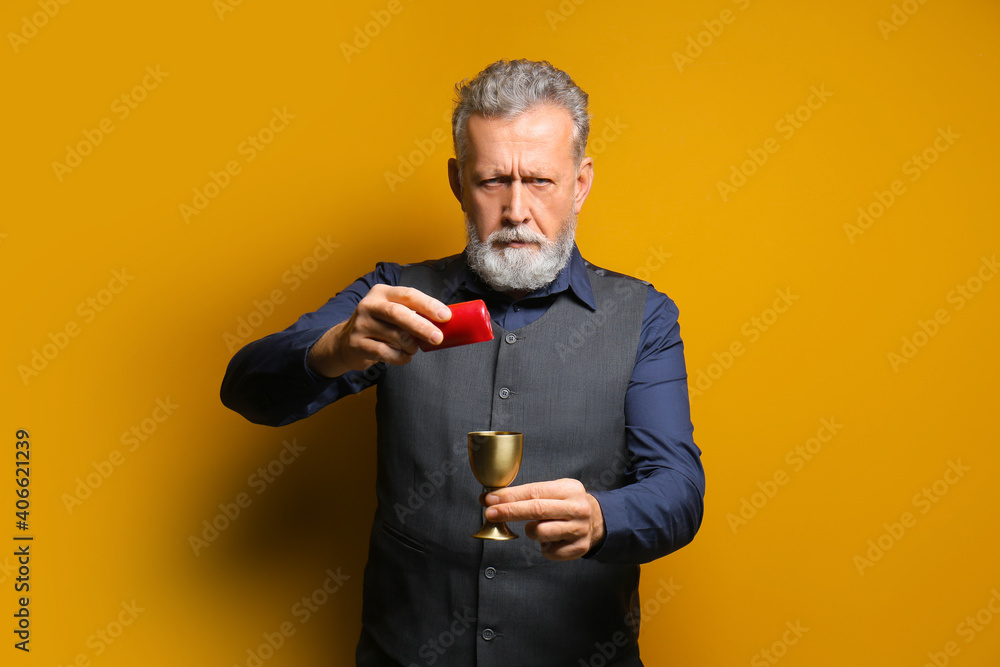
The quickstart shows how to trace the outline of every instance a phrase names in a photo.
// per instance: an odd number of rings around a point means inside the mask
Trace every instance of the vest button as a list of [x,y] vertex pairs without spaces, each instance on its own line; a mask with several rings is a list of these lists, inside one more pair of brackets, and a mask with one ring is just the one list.
[[514,343],[518,340],[516,335],[512,333],[508,333],[505,337],[505,341],[509,344],[513,344]]
[[495,636],[495,632],[490,628],[483,629],[482,635],[483,639],[487,641],[491,641]]
[[499,390],[498,394],[501,399],[506,399],[510,396],[510,392],[509,388],[504,387]]
[[493,567],[488,567],[485,571],[485,577],[488,579],[493,579],[496,575],[496,569]]

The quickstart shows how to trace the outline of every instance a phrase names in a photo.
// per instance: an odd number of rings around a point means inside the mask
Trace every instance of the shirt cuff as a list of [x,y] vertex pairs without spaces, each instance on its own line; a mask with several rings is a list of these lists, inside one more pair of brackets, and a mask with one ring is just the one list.
[[307,337],[297,342],[297,346],[304,345],[302,352],[297,351],[293,358],[300,354],[302,372],[309,389],[320,392],[326,390],[332,385],[338,385],[338,397],[359,392],[371,386],[381,375],[385,366],[384,361],[375,364],[364,371],[348,371],[339,376],[331,378],[315,372],[308,364],[308,353],[321,337],[326,333],[327,329],[314,329],[319,334]]
[[322,375],[314,371],[308,364],[308,356],[312,348],[325,334],[328,329],[312,329],[314,335],[298,340],[295,347],[297,348],[301,347],[301,350],[295,350],[292,356],[293,359],[300,356],[301,360],[301,365],[305,376],[312,384],[314,388],[324,388],[337,379]]
[[624,540],[624,536],[628,534],[628,523],[626,510],[622,503],[610,492],[597,491],[590,494],[598,501],[602,512],[605,530],[605,534],[603,540],[589,551],[583,558],[601,561],[602,554],[606,555],[619,551]]

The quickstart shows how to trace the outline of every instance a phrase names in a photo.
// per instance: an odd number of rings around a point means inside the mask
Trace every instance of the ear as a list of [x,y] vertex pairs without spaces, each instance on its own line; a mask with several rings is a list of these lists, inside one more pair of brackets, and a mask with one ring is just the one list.
[[588,156],[583,159],[579,167],[575,183],[575,188],[574,207],[575,213],[579,214],[582,209],[584,203],[588,196],[592,186],[594,177],[593,164],[593,158]]
[[463,212],[465,209],[463,195],[463,190],[458,167],[457,160],[451,157],[448,161],[448,173],[450,186],[454,195],[461,205]]

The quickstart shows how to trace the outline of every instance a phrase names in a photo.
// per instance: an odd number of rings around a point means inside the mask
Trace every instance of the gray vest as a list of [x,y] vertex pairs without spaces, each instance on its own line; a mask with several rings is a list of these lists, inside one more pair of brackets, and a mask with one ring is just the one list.
[[[483,521],[478,499],[482,489],[469,468],[466,433],[478,430],[510,430],[524,433],[523,462],[514,485],[567,477],[581,480],[589,491],[618,488],[627,482],[620,472],[628,458],[625,438],[624,399],[636,356],[647,292],[647,283],[587,266],[597,306],[594,312],[568,292],[561,293],[541,319],[509,333],[494,323],[494,341],[416,355],[408,365],[387,367],[378,387],[378,505],[365,575],[363,623],[386,652],[404,665],[451,665],[489,667],[576,667],[604,654],[600,664],[637,665],[639,566],[604,564],[588,559],[557,563],[543,558],[539,544],[525,537],[522,523],[510,524],[520,539],[496,542],[471,538]],[[474,298],[472,293],[449,294],[444,279],[447,262],[463,260],[455,257],[403,267],[401,283],[453,303]]]

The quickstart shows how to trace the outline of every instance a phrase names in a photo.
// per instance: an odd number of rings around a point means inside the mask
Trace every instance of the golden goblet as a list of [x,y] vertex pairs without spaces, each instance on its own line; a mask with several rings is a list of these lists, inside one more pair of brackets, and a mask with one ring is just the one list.
[[[508,486],[515,478],[519,470],[522,456],[523,442],[523,433],[504,431],[480,431],[468,433],[468,446],[470,462],[473,473],[484,488],[484,493],[479,499],[485,509],[485,495],[490,492]],[[509,529],[504,522],[492,522],[485,519],[482,528],[471,536],[479,539],[503,540],[514,539],[519,536]]]

